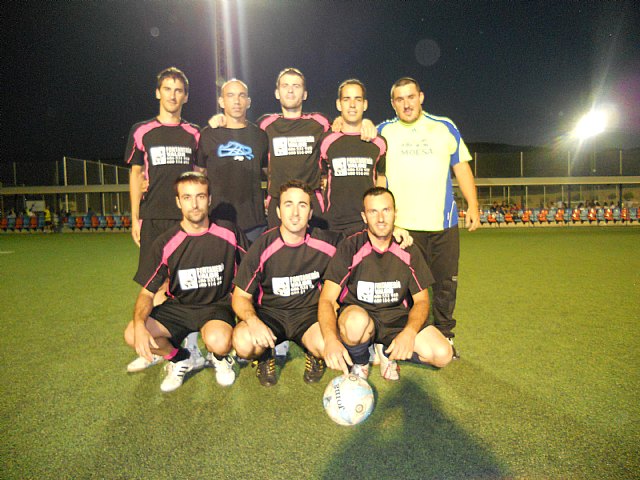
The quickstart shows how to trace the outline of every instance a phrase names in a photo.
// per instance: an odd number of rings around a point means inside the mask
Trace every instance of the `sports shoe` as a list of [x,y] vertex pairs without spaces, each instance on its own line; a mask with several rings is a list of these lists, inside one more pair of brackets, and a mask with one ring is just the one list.
[[381,375],[384,379],[392,381],[396,381],[400,379],[399,372],[399,365],[395,360],[391,360],[385,355],[383,350],[384,346],[381,344],[376,344],[375,347],[376,353],[380,361],[380,371]]
[[275,359],[273,355],[273,351],[272,351],[267,359],[260,361],[256,360],[253,362],[253,366],[257,366],[256,375],[259,380],[261,385],[267,387],[273,386],[277,383],[276,370],[276,364]]
[[304,370],[303,378],[306,383],[315,383],[319,382],[325,373],[326,367],[324,360],[320,358],[314,356],[310,353],[306,352],[305,355],[305,372]]
[[234,369],[235,363],[233,356],[227,354],[223,359],[219,360],[210,351],[206,358],[211,364],[215,370],[217,383],[222,386],[229,386],[233,384],[236,378],[236,373]]
[[197,370],[202,369],[205,365],[205,359],[202,355],[201,350],[196,346],[186,348],[190,353],[190,357],[192,365],[192,368]]
[[289,341],[287,340],[280,343],[275,346],[275,356],[277,361],[283,364],[286,360],[287,355],[289,350]]
[[188,358],[178,362],[168,362],[165,366],[165,370],[167,374],[160,387],[162,392],[170,392],[175,390],[181,386],[184,380],[184,375],[193,369],[192,359]]
[[351,368],[350,373],[358,376],[364,380],[368,380],[369,370],[369,365],[367,364],[356,364],[354,363]]
[[452,360],[456,360],[460,359],[460,356],[457,351],[454,345],[453,338],[449,337],[448,336],[447,340],[450,344],[452,348],[453,353]]
[[138,357],[127,365],[127,371],[131,373],[139,372],[144,370],[159,363],[163,361],[163,357],[158,355],[153,355],[153,359],[151,362],[144,357],[140,356]]

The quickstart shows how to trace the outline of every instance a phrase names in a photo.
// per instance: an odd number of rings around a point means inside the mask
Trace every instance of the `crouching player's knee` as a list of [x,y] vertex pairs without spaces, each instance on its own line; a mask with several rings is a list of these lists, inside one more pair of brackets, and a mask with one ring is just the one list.
[[202,338],[208,351],[220,356],[223,356],[228,354],[232,347],[232,342],[233,328],[225,322],[219,321],[209,321],[201,331]]
[[433,326],[429,326],[421,331],[416,339],[415,352],[411,360],[416,363],[428,364],[438,368],[442,368],[448,365],[453,360],[453,347],[445,337]]

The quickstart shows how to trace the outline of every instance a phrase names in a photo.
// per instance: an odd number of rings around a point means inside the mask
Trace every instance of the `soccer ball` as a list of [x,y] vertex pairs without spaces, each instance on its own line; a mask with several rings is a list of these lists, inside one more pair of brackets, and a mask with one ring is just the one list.
[[372,413],[374,406],[374,396],[371,387],[367,381],[354,374],[349,374],[336,377],[330,381],[325,390],[323,397],[323,401],[324,409],[332,420],[338,424],[348,426],[357,424],[365,420]]

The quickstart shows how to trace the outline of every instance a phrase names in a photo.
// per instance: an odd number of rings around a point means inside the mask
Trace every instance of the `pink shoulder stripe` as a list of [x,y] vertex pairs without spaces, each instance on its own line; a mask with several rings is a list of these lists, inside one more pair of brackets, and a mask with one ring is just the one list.
[[168,263],[168,259],[175,251],[178,247],[184,240],[187,236],[186,232],[179,230],[165,245],[163,249],[162,260],[163,263],[166,264]]
[[235,248],[238,248],[237,239],[234,233],[228,229],[220,226],[212,222],[207,232],[222,239],[226,241],[230,244]]
[[415,273],[414,269],[411,265],[411,257],[410,253],[402,249],[398,244],[394,242],[390,245],[389,252],[395,255],[405,263],[409,268],[412,276],[421,292],[424,289],[420,283]]
[[284,242],[281,238],[277,238],[276,240],[269,245],[267,247],[260,256],[260,262],[257,270],[261,270],[270,257],[274,255],[278,251],[285,246]]
[[327,158],[327,152],[330,146],[338,139],[342,136],[342,133],[338,132],[333,132],[327,136],[322,142],[320,149],[321,149],[321,158]]
[[380,156],[385,154],[386,152],[386,144],[384,140],[379,136],[377,136],[371,141],[379,148],[380,152]]
[[372,244],[367,241],[355,254],[352,258],[352,263],[348,269],[351,270],[361,263],[365,257],[369,255],[373,250]]
[[162,125],[157,120],[153,120],[140,126],[134,133],[134,144],[137,149],[144,152],[144,147],[142,139],[148,132]]
[[407,265],[410,265],[411,259],[411,255],[406,251],[400,248],[400,247],[397,243],[393,242],[392,242],[390,247],[389,247],[388,251],[396,256],[401,260]]
[[314,120],[322,126],[323,126],[325,132],[329,131],[330,127],[330,124],[328,119],[323,115],[319,113],[313,113],[309,114],[303,114],[301,118],[312,119]]
[[334,256],[336,251],[336,247],[330,243],[308,236],[307,241],[306,240],[307,245],[323,253],[324,253],[330,257]]
[[193,135],[196,140],[196,144],[198,145],[200,140],[200,132],[197,128],[190,124],[186,122],[181,122],[180,127],[187,132],[192,135]]
[[280,118],[280,115],[275,113],[267,116],[262,119],[259,124],[259,128],[263,130],[266,130],[266,128]]

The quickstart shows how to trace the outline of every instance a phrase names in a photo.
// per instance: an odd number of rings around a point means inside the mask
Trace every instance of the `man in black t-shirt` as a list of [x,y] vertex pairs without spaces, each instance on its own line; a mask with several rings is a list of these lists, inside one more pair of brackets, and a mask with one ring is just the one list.
[[[181,343],[188,334],[199,331],[211,356],[218,383],[224,386],[232,384],[235,380],[234,361],[230,353],[235,322],[230,303],[230,295],[234,273],[245,251],[246,239],[233,224],[224,221],[210,222],[208,212],[211,201],[207,177],[197,172],[186,172],[175,181],[176,202],[184,217],[179,225],[168,230],[156,239],[149,254],[144,257],[139,272],[145,279],[134,309],[133,319],[126,328],[125,340],[143,358],[152,361],[154,355],[165,357],[167,374],[161,386],[163,392],[173,391],[182,385],[185,373],[202,366],[197,364],[189,349],[181,348]],[[168,279],[168,300],[154,307],[153,296]]]
[[356,79],[350,79],[340,83],[336,105],[341,114],[342,124],[342,131],[326,133],[320,144],[320,156],[323,172],[326,177],[326,186],[324,190],[324,218],[328,223],[329,229],[341,232],[347,236],[365,228],[361,216],[361,204],[362,194],[374,185],[386,186],[385,167],[386,141],[379,136],[368,142],[361,139],[363,115],[367,108],[366,89],[363,83]]
[[309,186],[303,182],[292,180],[282,185],[279,191],[279,205],[275,211],[281,221],[281,225],[265,232],[250,248],[235,277],[232,306],[240,321],[234,330],[233,345],[239,357],[258,360],[257,376],[263,386],[273,386],[277,381],[273,351],[275,345],[285,340],[293,340],[305,350],[306,364],[304,379],[307,383],[319,382],[326,368],[321,357],[324,345],[317,320],[317,308],[321,279],[326,267],[334,253],[340,236],[333,232],[316,229],[310,232],[307,225],[311,216],[311,199],[313,192]]
[[[374,187],[365,192],[363,199],[363,219],[367,225],[367,230],[353,235],[342,242],[326,270],[318,310],[319,321],[325,343],[324,356],[327,366],[347,373],[349,364],[352,372],[366,379],[369,372],[369,346],[372,342],[383,345],[377,349],[383,378],[396,381],[399,377],[398,360],[411,360],[444,368],[452,359],[452,347],[442,333],[432,325],[426,326],[429,310],[429,298],[428,287],[434,280],[418,248],[411,245],[404,250],[394,241],[393,232],[396,209],[393,195],[386,188]],[[337,301],[339,308],[337,316],[334,306]]]
[[[200,138],[199,127],[182,119],[181,115],[183,105],[187,103],[189,83],[185,74],[174,66],[160,72],[157,77],[156,96],[159,102],[159,112],[156,117],[136,124],[131,128],[124,158],[125,162],[131,166],[130,181],[131,215],[131,232],[134,242],[140,247],[139,268],[133,280],[143,286],[145,279],[140,273],[141,260],[148,257],[153,241],[166,230],[179,224],[182,217],[180,209],[176,207],[173,185],[176,179],[184,172],[193,170],[196,152]],[[150,362],[139,356],[127,365],[128,372],[138,372],[158,363],[160,359],[156,356]],[[198,364],[204,364],[204,358],[199,354],[196,334],[190,336],[187,341],[189,347],[197,358]],[[156,298],[156,304],[164,301],[164,288],[160,288]]]
[[220,107],[224,110],[225,126],[217,128],[206,127],[201,131],[200,143],[196,158],[196,169],[204,172],[209,178],[212,188],[212,202],[210,214],[212,218],[228,220],[238,224],[251,242],[264,231],[266,225],[264,197],[261,187],[262,169],[267,167],[268,143],[266,134],[255,125],[247,120],[246,114],[251,102],[246,84],[240,80],[232,79],[222,85],[221,94],[218,100]]

